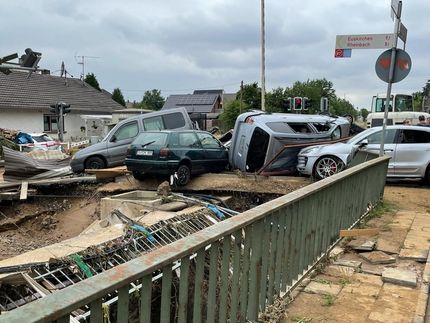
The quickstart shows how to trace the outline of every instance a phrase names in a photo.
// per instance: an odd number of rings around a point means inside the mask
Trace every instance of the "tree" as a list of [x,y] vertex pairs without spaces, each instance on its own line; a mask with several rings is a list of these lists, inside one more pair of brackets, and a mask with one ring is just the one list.
[[280,87],[279,87],[266,94],[266,101],[265,103],[267,112],[288,112],[283,110],[284,100],[288,97],[286,97],[284,89]]
[[161,95],[161,91],[159,90],[154,89],[150,91],[145,91],[141,104],[141,108],[153,110],[160,110],[163,106],[165,102],[165,100]]
[[234,100],[230,102],[224,107],[224,108],[222,113],[219,118],[220,118],[222,125],[223,130],[228,130],[234,127],[236,119],[240,114],[249,110],[249,108],[247,104],[242,103],[242,109],[240,100]]
[[369,113],[370,112],[366,109],[364,108],[360,110],[360,114],[363,119],[363,121],[366,121],[367,117]]
[[118,103],[125,107],[126,105],[125,100],[121,91],[119,88],[115,88],[112,93],[112,99]]
[[356,118],[358,114],[351,103],[347,100],[336,97],[336,98],[331,100],[329,104],[330,108],[330,112],[333,114],[341,116],[350,115],[354,118]]
[[290,97],[306,97],[311,100],[311,106],[308,113],[318,113],[320,110],[320,103],[321,97],[327,97],[329,100],[329,102],[334,100],[337,98],[335,92],[333,88],[333,83],[324,78],[322,79],[308,80],[305,82],[296,81],[291,88],[286,87],[285,92],[285,98]]
[[91,85],[91,86],[99,91],[101,91],[100,87],[95,75],[92,73],[88,73],[85,78],[84,80],[87,84]]
[[236,95],[236,99],[240,101],[242,97],[242,102],[246,104],[250,110],[251,109],[260,110],[261,108],[261,88],[258,87],[258,84],[259,83],[255,82],[251,84],[245,84],[243,87],[242,94],[240,90],[239,90]]

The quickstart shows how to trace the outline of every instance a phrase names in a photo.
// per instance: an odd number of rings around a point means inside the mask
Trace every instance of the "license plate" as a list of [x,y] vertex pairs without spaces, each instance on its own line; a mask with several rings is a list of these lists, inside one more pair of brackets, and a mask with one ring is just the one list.
[[141,156],[151,156],[153,155],[153,151],[147,150],[138,150],[136,153],[136,155]]

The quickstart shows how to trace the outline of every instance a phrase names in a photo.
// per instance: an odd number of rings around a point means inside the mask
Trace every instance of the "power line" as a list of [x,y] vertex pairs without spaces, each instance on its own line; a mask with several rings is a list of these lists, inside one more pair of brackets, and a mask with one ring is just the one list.
[[[199,90],[218,89],[223,89],[228,86],[238,85],[239,88],[240,86],[240,82],[235,82],[233,83],[220,85],[214,86],[208,86],[196,88],[180,89],[156,89],[158,90],[169,93],[170,92],[179,92],[190,91]],[[148,90],[149,89],[121,89],[122,92],[144,92]],[[109,90],[113,90],[113,88],[106,88]]]

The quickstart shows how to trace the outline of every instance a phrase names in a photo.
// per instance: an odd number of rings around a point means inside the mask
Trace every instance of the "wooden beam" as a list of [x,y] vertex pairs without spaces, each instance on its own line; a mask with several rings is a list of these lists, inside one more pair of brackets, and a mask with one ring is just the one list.
[[371,236],[375,235],[379,233],[379,230],[374,228],[371,228],[367,229],[356,229],[344,230],[340,230],[340,237],[344,237],[361,236]]

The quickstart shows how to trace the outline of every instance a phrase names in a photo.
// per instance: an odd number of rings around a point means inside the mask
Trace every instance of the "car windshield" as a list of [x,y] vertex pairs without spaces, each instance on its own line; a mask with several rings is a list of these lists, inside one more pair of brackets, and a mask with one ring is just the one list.
[[138,145],[148,146],[153,145],[161,146],[166,144],[168,135],[167,133],[158,133],[144,132],[137,137],[133,143],[133,144]]

